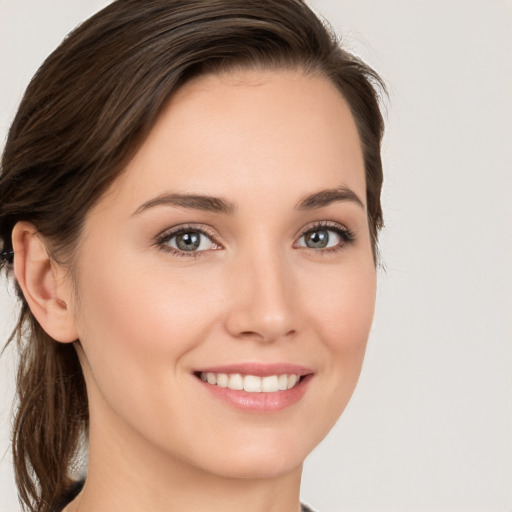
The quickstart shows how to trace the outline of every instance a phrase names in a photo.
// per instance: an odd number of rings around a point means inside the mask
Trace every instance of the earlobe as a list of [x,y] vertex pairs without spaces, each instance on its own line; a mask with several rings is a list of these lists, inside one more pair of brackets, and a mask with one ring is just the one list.
[[49,255],[43,237],[39,235],[35,226],[28,222],[20,221],[15,226],[12,233],[12,240],[14,252],[14,274],[31,311],[41,326],[51,337],[60,342],[66,343],[74,341],[78,338],[73,313],[69,307],[71,296],[69,283],[64,278],[65,272]]

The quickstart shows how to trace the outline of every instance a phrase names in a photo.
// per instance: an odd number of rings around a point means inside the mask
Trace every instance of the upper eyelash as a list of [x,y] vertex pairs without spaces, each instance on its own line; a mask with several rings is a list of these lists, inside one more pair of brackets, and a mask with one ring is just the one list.
[[[166,230],[157,236],[155,243],[162,250],[181,256],[198,257],[203,255],[206,251],[192,251],[188,253],[174,249],[166,244],[169,240],[180,233],[193,230],[207,236],[212,242],[221,247],[223,246],[216,240],[216,235],[203,226],[189,225],[182,225],[175,228],[171,228]],[[343,240],[342,244],[331,248],[323,249],[309,249],[317,253],[331,253],[341,249],[344,245],[354,242],[355,236],[353,232],[344,225],[331,221],[323,221],[306,225],[300,232],[296,238],[297,241],[310,231],[317,229],[328,229],[336,232]]]

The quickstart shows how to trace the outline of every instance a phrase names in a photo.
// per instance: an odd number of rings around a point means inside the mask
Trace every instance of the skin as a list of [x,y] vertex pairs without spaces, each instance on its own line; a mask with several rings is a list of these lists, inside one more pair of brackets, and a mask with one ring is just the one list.
[[[195,78],[174,95],[140,150],[111,188],[88,215],[75,260],[77,283],[54,263],[47,264],[44,283],[31,275],[30,254],[37,254],[39,239],[29,224],[20,224],[15,232],[18,263],[16,273],[24,288],[36,298],[44,292],[46,302],[33,307],[46,330],[61,342],[80,338],[79,354],[87,384],[90,412],[90,453],[88,478],[83,492],[66,511],[95,512],[234,510],[296,512],[299,507],[300,478],[304,459],[333,426],[349,400],[359,375],[374,310],[376,278],[366,214],[364,164],[355,123],[343,97],[327,79],[290,70],[274,71],[247,70]],[[310,368],[313,374],[303,397],[296,404],[275,412],[260,414],[238,410],[212,396],[194,374],[198,368],[239,362],[292,363]],[[234,207],[230,214],[159,203],[140,212],[141,205],[168,193],[208,195],[225,199]],[[182,225],[208,231],[198,256],[171,252],[157,242],[161,233]],[[305,196],[342,186],[361,200],[336,200],[317,208],[296,209]],[[303,234],[312,228],[325,232],[336,249],[307,248]],[[354,240],[344,243],[331,226],[351,230]],[[329,227],[314,228],[317,222],[329,222]]]

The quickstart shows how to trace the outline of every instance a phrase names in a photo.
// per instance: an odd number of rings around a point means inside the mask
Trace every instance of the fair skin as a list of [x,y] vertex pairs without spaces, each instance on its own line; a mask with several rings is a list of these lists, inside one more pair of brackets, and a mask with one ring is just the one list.
[[[79,354],[86,380],[90,411],[90,454],[85,490],[65,511],[93,512],[197,511],[297,512],[303,460],[335,423],[350,398],[359,374],[373,315],[376,279],[366,212],[364,166],[357,132],[349,107],[334,86],[326,79],[296,71],[242,71],[201,77],[184,86],[172,98],[140,150],[108,192],[88,214],[75,261],[76,284],[62,268],[46,259],[42,241],[29,223],[19,223],[15,228],[16,276],[39,322],[56,339],[64,343],[80,338]],[[298,374],[302,379],[289,389],[258,392],[226,389],[204,381],[208,369],[217,378],[219,373],[253,375],[275,386],[282,373]]]

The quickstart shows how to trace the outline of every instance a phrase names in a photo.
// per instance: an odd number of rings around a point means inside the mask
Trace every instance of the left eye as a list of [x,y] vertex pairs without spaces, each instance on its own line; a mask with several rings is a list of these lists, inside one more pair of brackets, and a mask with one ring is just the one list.
[[188,252],[203,251],[216,248],[216,244],[212,241],[210,237],[203,232],[198,230],[182,230],[167,237],[165,244],[166,245],[178,251]]
[[339,245],[342,241],[342,237],[338,230],[326,228],[315,228],[307,231],[302,235],[297,243],[298,246],[314,249],[324,249],[333,248]]

